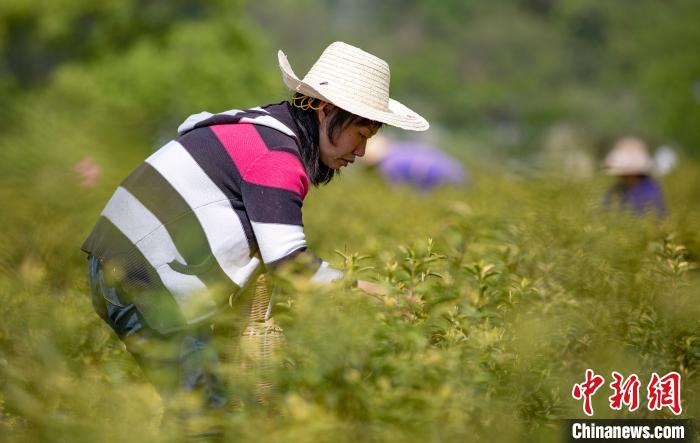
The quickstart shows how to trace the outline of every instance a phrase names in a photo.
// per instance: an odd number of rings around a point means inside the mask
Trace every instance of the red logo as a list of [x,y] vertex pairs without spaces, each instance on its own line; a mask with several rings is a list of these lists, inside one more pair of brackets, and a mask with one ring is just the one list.
[[[661,377],[656,373],[652,373],[651,378],[647,386],[647,407],[649,411],[661,410],[667,407],[674,415],[680,415],[682,411],[681,400],[681,378],[679,373],[671,372]],[[641,382],[637,375],[633,374],[626,378],[620,373],[612,371],[613,380],[609,385],[613,393],[609,398],[609,405],[612,410],[622,410],[625,405],[630,412],[637,410],[640,405],[640,398],[639,393]],[[572,391],[572,397],[576,400],[583,400],[583,410],[586,415],[593,416],[592,397],[605,383],[604,378],[600,375],[595,374],[593,370],[587,369],[585,373],[585,379],[582,383],[574,384]]]
[[584,383],[574,385],[572,391],[573,398],[579,400],[584,399],[583,411],[589,416],[593,416],[593,410],[591,402],[591,398],[595,393],[604,383],[604,379],[602,376],[594,374],[593,370],[587,369]]
[[647,387],[648,409],[652,411],[655,410],[660,410],[664,407],[668,407],[675,415],[680,415],[682,408],[680,398],[680,375],[676,372],[671,372],[660,378],[656,373],[652,373],[651,379]]
[[614,392],[614,394],[609,397],[610,407],[614,410],[621,410],[623,404],[628,406],[630,412],[638,409],[640,403],[639,398],[639,389],[641,382],[635,373],[625,380],[623,376],[614,370],[612,373],[614,380],[610,385]]

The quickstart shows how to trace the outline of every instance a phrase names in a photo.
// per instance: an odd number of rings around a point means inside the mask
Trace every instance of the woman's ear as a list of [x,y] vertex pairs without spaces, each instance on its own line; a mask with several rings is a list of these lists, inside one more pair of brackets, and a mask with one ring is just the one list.
[[317,114],[319,125],[323,125],[325,121],[329,116],[334,107],[331,103],[321,101],[317,109]]

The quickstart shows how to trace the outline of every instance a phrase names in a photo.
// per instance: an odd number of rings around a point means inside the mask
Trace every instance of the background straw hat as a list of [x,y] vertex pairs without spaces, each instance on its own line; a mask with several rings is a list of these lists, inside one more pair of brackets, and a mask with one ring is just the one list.
[[619,140],[607,156],[604,162],[604,166],[608,175],[647,175],[652,171],[653,165],[653,161],[648,152],[646,145],[642,140],[632,137],[627,137]]
[[361,163],[368,166],[374,166],[384,159],[391,149],[390,146],[390,140],[385,136],[380,133],[370,138],[367,142],[364,155],[357,158]]
[[291,68],[286,56],[282,51],[278,51],[278,59],[284,83],[293,91],[329,102],[351,113],[376,121],[407,130],[422,131],[429,129],[429,123],[421,116],[399,102],[389,97],[390,70],[388,64],[383,60],[360,49],[342,42],[335,42],[328,46],[303,79],[299,79]]

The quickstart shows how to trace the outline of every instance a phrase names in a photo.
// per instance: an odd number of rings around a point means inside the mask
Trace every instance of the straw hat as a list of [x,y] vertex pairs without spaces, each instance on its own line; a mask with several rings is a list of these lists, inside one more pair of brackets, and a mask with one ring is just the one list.
[[353,114],[407,130],[421,131],[428,130],[429,124],[425,119],[407,107],[389,97],[390,69],[385,61],[362,50],[342,42],[335,42],[328,46],[303,79],[299,79],[291,68],[286,56],[282,51],[278,51],[278,59],[284,83],[293,91],[331,103]]
[[626,137],[618,141],[605,159],[604,164],[608,175],[646,175],[650,173],[653,167],[653,161],[648,152],[646,145],[642,140],[632,137]]

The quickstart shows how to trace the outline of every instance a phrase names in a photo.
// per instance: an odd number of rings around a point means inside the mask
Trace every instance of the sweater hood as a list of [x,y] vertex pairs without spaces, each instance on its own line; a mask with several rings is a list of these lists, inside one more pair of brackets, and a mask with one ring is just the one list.
[[247,123],[264,126],[274,129],[298,140],[297,135],[290,126],[290,121],[278,112],[269,112],[277,110],[278,104],[264,107],[257,107],[249,109],[240,110],[236,109],[214,114],[206,111],[191,115],[178,127],[178,134],[182,135],[194,129],[216,125],[243,123]]

